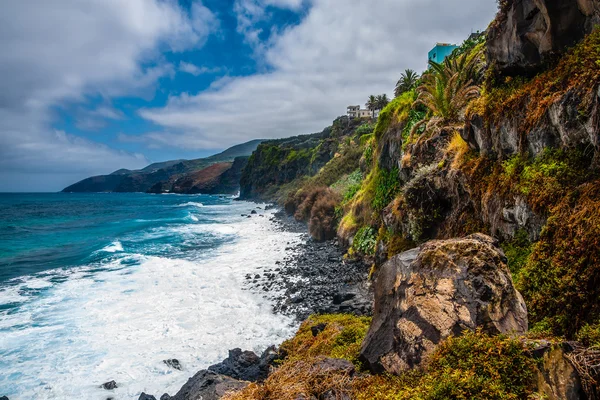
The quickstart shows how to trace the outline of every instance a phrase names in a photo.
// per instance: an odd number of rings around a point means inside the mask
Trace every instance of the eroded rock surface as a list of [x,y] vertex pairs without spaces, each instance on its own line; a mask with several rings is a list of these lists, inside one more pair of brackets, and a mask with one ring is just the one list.
[[553,345],[549,343],[540,343],[532,353],[533,357],[538,360],[535,371],[535,383],[537,390],[545,399],[552,400],[580,400],[587,399],[579,374],[572,364],[565,355],[571,351],[571,346],[567,343],[560,345]]
[[375,286],[375,304],[373,322],[361,348],[361,360],[374,372],[398,373],[419,365],[440,341],[452,335],[459,335],[465,330],[474,330],[478,328],[489,334],[508,333],[524,333],[527,329],[527,311],[524,301],[513,285],[504,254],[491,237],[481,234],[476,234],[460,239],[431,241],[422,246],[397,255],[383,265],[377,275]]
[[549,57],[563,52],[569,47],[578,42],[600,22],[600,0],[508,0],[500,13],[500,18],[489,28],[487,42],[487,54],[488,62],[494,62],[501,73],[510,75],[536,72]]

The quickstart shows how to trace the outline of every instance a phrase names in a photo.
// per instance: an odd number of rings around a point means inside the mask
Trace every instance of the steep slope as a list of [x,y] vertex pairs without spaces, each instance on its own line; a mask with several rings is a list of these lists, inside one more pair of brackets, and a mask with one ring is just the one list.
[[218,154],[205,158],[190,160],[175,160],[151,164],[143,169],[134,171],[123,169],[118,170],[109,175],[104,175],[88,178],[65,188],[62,192],[145,192],[158,183],[173,181],[186,174],[196,172],[216,163],[232,163],[236,157],[249,156],[263,140],[253,140],[230,148]]
[[211,165],[198,171],[188,173],[178,177],[177,175],[168,180],[159,182],[151,187],[147,192],[154,193],[207,194],[234,194],[238,192],[243,167],[247,164],[248,157],[236,157],[233,163],[229,162],[222,162]]

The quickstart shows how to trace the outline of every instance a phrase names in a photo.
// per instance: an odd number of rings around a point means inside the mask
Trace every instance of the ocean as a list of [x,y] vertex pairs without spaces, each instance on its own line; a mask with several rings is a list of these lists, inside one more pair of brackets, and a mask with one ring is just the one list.
[[[172,395],[196,372],[227,357],[228,350],[237,347],[258,352],[291,336],[297,327],[293,319],[273,313],[269,300],[245,287],[245,275],[258,273],[285,258],[285,247],[299,243],[300,234],[280,231],[268,217],[274,212],[261,209],[251,218],[245,217],[258,205],[218,196],[193,195],[105,194],[57,194],[0,194],[0,396],[7,395],[11,400],[52,399],[136,399],[142,391],[159,397],[164,391]],[[183,372],[171,368],[162,361],[175,358],[182,362]],[[107,392],[99,385],[114,379],[119,388]]]

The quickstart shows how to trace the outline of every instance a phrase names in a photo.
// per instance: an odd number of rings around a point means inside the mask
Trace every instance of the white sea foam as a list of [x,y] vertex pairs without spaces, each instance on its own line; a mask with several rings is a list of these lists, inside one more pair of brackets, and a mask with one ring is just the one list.
[[192,207],[190,206],[197,207],[204,207],[204,205],[202,203],[198,202],[185,202],[187,203],[179,204],[178,207]]
[[124,251],[122,244],[118,241],[114,241],[109,245],[100,250],[100,251],[111,253],[120,252]]
[[[245,275],[273,265],[284,257],[287,242],[295,243],[300,240],[298,234],[275,231],[268,219],[259,217],[248,219],[239,217],[227,224],[192,224],[173,228],[176,234],[186,235],[202,230],[235,238],[197,261],[119,253],[99,273],[94,266],[47,272],[39,276],[22,279],[18,283],[0,291],[0,303],[19,301],[22,305],[17,313],[0,313],[0,394],[6,394],[11,400],[38,399],[135,399],[143,391],[159,396],[166,391],[172,395],[197,371],[226,357],[228,349],[236,347],[259,351],[269,345],[279,343],[292,334],[296,327],[291,319],[271,313],[271,304],[259,295],[243,290]],[[185,371],[170,370],[161,360],[179,358]],[[111,393],[99,388],[101,383],[114,379],[120,386]],[[43,288],[43,295],[31,296],[22,293],[24,288]],[[238,214],[252,206],[238,202],[231,211]],[[56,276],[69,277],[61,283],[52,283]]]

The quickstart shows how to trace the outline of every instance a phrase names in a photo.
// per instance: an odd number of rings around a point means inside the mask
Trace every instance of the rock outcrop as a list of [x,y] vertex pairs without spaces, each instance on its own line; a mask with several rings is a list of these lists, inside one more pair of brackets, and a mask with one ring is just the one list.
[[537,360],[534,378],[537,392],[543,395],[545,399],[552,400],[583,400],[588,398],[584,390],[579,374],[566,355],[573,350],[569,343],[564,343],[561,345],[554,345],[542,340],[532,352],[532,356]]
[[511,333],[524,333],[527,329],[527,312],[523,299],[514,287],[504,255],[492,238],[482,234],[474,234],[462,239],[429,242],[421,247],[399,254],[383,265],[377,275],[375,286],[375,305],[373,321],[361,350],[361,359],[373,372],[399,373],[419,365],[440,341],[452,335],[459,335],[465,330],[481,329],[488,334]]
[[248,382],[243,382],[227,376],[218,374],[214,372],[206,370],[202,370],[197,373],[173,396],[168,399],[173,400],[217,400],[223,397],[227,392],[240,390],[247,386]]
[[495,62],[496,66],[500,72],[507,75],[528,74],[536,72],[548,58],[561,53],[567,48],[577,43],[600,22],[600,0],[506,0],[502,6],[499,15],[488,31],[487,44],[487,54],[488,62]]
[[582,145],[588,145],[598,149],[600,145],[600,86],[593,91],[589,99],[574,90],[569,90],[553,102],[532,129],[527,132],[523,131],[526,115],[518,112],[502,115],[498,120],[486,122],[480,115],[474,115],[467,119],[465,127],[461,132],[463,139],[474,149],[483,154],[504,157],[508,157],[515,154],[528,152],[534,156],[541,154],[545,148],[572,148]]
[[229,351],[229,356],[220,363],[210,366],[208,370],[219,374],[229,376],[233,378],[245,381],[261,381],[267,378],[271,366],[274,360],[278,358],[277,350],[272,346],[265,350],[260,358],[253,351],[243,351],[238,348]]

